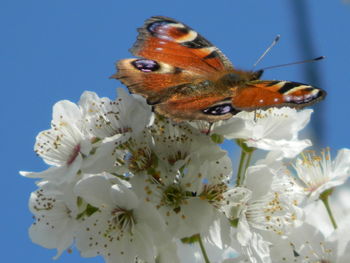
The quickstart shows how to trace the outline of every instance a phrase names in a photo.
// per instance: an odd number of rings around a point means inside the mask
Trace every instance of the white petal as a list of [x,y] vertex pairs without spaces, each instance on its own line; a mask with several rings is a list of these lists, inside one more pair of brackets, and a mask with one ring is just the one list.
[[80,107],[83,111],[86,114],[94,110],[91,107],[91,102],[95,102],[99,101],[100,98],[98,96],[95,92],[88,91],[84,91],[80,98],[79,103],[78,103]]
[[153,231],[152,235],[157,245],[162,245],[166,243],[171,241],[171,238],[168,232],[167,232],[165,223],[163,219],[158,210],[154,206],[149,203],[140,202],[138,208],[134,210],[134,215],[137,222],[141,222],[146,225]]
[[336,159],[335,158],[334,163],[333,168],[334,166],[333,176],[335,176],[344,182],[350,175],[350,150],[348,149],[342,149],[338,151]]
[[80,152],[85,155],[89,155],[91,150],[92,150],[92,147],[91,143],[89,139],[84,139],[80,141]]
[[134,249],[137,250],[137,255],[138,257],[146,262],[155,262],[154,257],[155,259],[154,252],[154,248],[155,246],[153,242],[153,231],[150,230],[147,225],[139,224],[135,230],[134,235]]
[[54,181],[57,183],[70,182],[76,178],[76,175],[81,165],[82,159],[80,155],[78,155],[75,161],[69,166],[54,167],[50,167],[46,170],[41,172],[34,172],[20,171],[20,175],[31,178],[42,178],[43,180],[47,180]]
[[93,206],[98,208],[102,208],[113,207],[114,203],[110,195],[111,183],[105,176],[101,174],[102,175],[95,175],[87,177],[79,181],[76,185],[75,190],[75,194],[83,198],[87,202]]
[[55,257],[55,259],[59,257],[64,251],[72,245],[74,238],[75,228],[78,226],[72,222],[65,220],[55,222],[53,226],[52,222],[47,225],[48,221],[42,220],[43,221],[39,224],[32,225],[29,230],[29,234],[32,241],[33,242],[42,246],[49,249],[53,249],[53,248],[57,249],[57,254]]
[[233,116],[233,117],[226,121],[224,121],[218,124],[215,123],[213,128],[212,129],[211,133],[219,134],[224,136],[226,139],[243,138],[247,136],[245,128],[246,124],[245,120],[242,119],[235,116]]
[[332,233],[334,229],[332,225],[326,210],[323,203],[320,201],[316,201],[311,203],[304,207],[305,217],[305,222],[306,222],[322,232],[324,236],[328,236]]
[[[35,216],[36,222],[29,228],[29,234],[33,242],[38,244],[46,248],[57,248],[57,253],[56,258],[65,250],[72,245],[73,239],[78,226],[77,222],[75,220],[74,215],[76,211],[70,209],[75,207],[68,207],[66,203],[61,199],[59,199],[60,192],[56,185],[50,184],[46,184],[44,189],[40,189],[32,193],[29,202],[29,207],[31,211]],[[71,202],[68,196],[67,198],[68,202]]]
[[115,204],[117,204],[119,207],[131,210],[136,208],[137,207],[139,202],[138,198],[134,192],[126,187],[125,185],[120,184],[116,184],[112,186],[111,191],[111,196]]
[[160,263],[178,263],[182,262],[183,263],[183,261],[180,261],[177,251],[177,247],[175,243],[176,242],[170,242],[168,243],[164,243],[161,247],[157,247],[158,251],[157,259],[159,262]]
[[49,167],[48,169],[41,172],[35,172],[21,171],[19,172],[22,176],[30,178],[51,178],[55,177],[59,174],[60,175],[65,173],[61,171],[65,171],[66,168],[58,167]]
[[81,111],[77,105],[67,100],[63,100],[58,102],[53,106],[53,121],[56,122],[66,121],[69,122],[73,122],[76,120],[80,119],[81,115]]
[[109,143],[103,143],[99,145],[93,153],[84,158],[83,165],[81,169],[84,173],[91,174],[98,174],[104,172],[117,173],[115,163],[118,158],[124,159],[125,152],[115,150],[116,146],[114,142]]
[[251,237],[250,244],[250,248],[252,249],[252,253],[251,254],[252,258],[258,259],[263,263],[271,263],[272,261],[270,254],[269,246],[271,245],[270,243],[265,241],[260,234],[253,232],[252,239]]
[[279,159],[286,158],[293,158],[300,153],[306,148],[312,145],[311,141],[306,139],[307,140],[290,140],[292,141],[284,140],[274,140],[266,138],[265,139],[257,140],[247,140],[246,143],[249,147],[253,147],[269,151],[276,151],[280,157]]
[[244,216],[240,218],[239,221],[237,229],[237,239],[239,243],[243,246],[247,246],[253,235],[246,218]]
[[271,170],[265,165],[257,165],[253,166],[250,166],[247,170],[246,175],[246,179],[244,183],[244,186],[249,189],[252,193],[252,199],[257,199],[264,195],[269,191],[270,191],[272,181],[274,176]]
[[210,234],[207,238],[214,244],[221,249],[223,249],[229,246],[230,245],[231,235],[231,225],[230,225],[228,220],[227,219],[224,215],[219,215],[219,218],[214,221],[211,226],[209,230]]

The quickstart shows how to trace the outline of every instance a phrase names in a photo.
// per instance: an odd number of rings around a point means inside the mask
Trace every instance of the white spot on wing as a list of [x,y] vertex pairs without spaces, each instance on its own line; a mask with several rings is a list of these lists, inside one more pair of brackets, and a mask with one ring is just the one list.
[[160,66],[160,69],[156,72],[159,73],[173,73],[175,71],[175,67],[165,63],[159,62],[158,62]]
[[294,88],[293,88],[290,90],[284,93],[286,95],[290,94],[297,91],[307,88],[311,88],[311,86],[307,85],[301,85],[299,86],[298,86]]
[[173,23],[169,24],[166,24],[169,26],[179,28],[184,28],[185,26],[183,24],[179,23]]
[[209,54],[208,55],[212,53],[213,51],[217,51],[217,48],[213,46],[212,47],[208,47],[202,48],[200,50],[205,52]]

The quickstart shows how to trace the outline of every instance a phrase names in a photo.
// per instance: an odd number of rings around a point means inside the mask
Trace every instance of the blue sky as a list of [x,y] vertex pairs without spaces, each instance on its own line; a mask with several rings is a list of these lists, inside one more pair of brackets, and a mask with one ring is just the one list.
[[[116,88],[122,84],[108,78],[115,71],[114,64],[118,59],[133,57],[128,51],[136,37],[136,28],[142,25],[144,20],[153,15],[163,15],[175,18],[189,25],[219,47],[232,61],[235,66],[245,69],[251,69],[252,65],[277,34],[281,34],[281,40],[260,64],[261,67],[280,64],[308,58],[300,48],[295,24],[300,12],[294,12],[292,1],[304,1],[302,0],[280,0],[260,1],[256,0],[176,1],[132,1],[48,0],[0,0],[0,83],[3,101],[0,105],[2,120],[1,138],[2,142],[1,159],[4,167],[2,176],[3,180],[5,206],[2,209],[0,247],[3,252],[3,262],[50,262],[55,253],[31,243],[27,231],[32,221],[27,205],[30,192],[35,189],[34,181],[20,177],[17,170],[39,171],[46,168],[44,164],[33,152],[35,137],[39,131],[49,128],[52,106],[58,100],[66,99],[76,102],[84,90],[96,91],[100,96],[114,97]],[[320,113],[323,124],[321,128],[324,136],[321,146],[329,146],[334,150],[344,147],[350,147],[349,133],[350,63],[350,4],[346,4],[340,0],[326,1],[314,0],[305,0],[308,13],[307,17],[315,56],[323,55],[327,58],[316,65],[321,75],[319,86],[328,91],[328,96],[321,106],[314,109]],[[308,78],[304,71],[308,64],[268,70],[263,79],[275,79],[307,82]],[[65,253],[57,262],[102,262],[100,258],[86,259],[80,258],[76,250],[71,254]]]

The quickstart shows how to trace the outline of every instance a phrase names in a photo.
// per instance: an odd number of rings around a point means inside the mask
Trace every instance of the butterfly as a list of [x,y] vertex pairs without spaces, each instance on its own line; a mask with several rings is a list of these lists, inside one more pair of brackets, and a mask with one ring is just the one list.
[[135,43],[131,49],[131,53],[139,58],[124,59],[117,62],[116,67],[118,72],[111,77],[119,80],[128,87],[130,92],[142,95],[158,114],[168,117],[177,122],[188,120],[204,120],[212,123],[216,121],[228,119],[241,111],[252,111],[274,107],[282,107],[286,106],[299,109],[313,104],[325,98],[327,92],[309,85],[296,82],[273,80],[260,80],[264,70],[252,71],[247,71],[236,69],[224,54],[216,47],[187,25],[168,17],[155,16],[146,20],[143,26],[138,29],[139,34]]

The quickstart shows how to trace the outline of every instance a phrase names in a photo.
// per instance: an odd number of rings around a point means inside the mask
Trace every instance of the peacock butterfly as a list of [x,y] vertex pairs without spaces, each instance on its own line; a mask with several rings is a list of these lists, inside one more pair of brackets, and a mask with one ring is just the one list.
[[131,53],[140,58],[124,59],[117,62],[117,73],[111,77],[118,79],[127,86],[132,93],[140,94],[147,99],[148,104],[153,105],[155,111],[176,121],[193,120],[204,120],[211,123],[220,120],[228,119],[240,111],[251,111],[273,107],[282,107],[286,106],[299,109],[313,104],[325,98],[326,94],[324,90],[313,87],[309,85],[296,82],[273,80],[259,80],[264,70],[254,71],[245,71],[236,69],[221,51],[195,31],[186,25],[171,18],[160,16],[154,16],[145,21],[144,26],[138,29],[139,34],[136,42],[131,49]]

